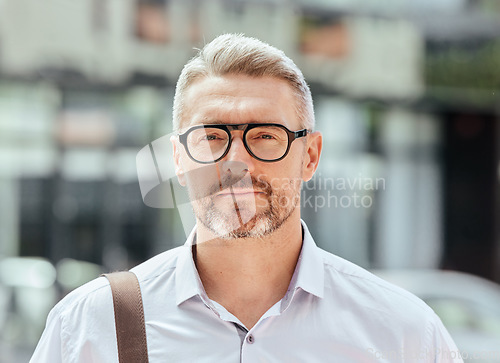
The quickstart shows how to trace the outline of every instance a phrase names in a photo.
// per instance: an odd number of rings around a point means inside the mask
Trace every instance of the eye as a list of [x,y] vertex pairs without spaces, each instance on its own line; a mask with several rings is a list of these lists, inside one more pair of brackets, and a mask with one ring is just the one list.
[[222,134],[218,132],[215,132],[211,133],[207,133],[200,136],[199,140],[202,141],[222,141],[227,139],[227,135],[225,134],[226,133]]
[[253,137],[253,139],[272,140],[276,139],[276,136],[272,134],[268,133],[259,133]]

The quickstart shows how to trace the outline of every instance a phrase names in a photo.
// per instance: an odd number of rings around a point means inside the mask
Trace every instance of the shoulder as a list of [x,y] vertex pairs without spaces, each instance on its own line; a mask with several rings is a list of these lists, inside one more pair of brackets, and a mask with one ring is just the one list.
[[361,267],[340,257],[320,249],[324,264],[325,274],[325,295],[332,294],[338,296],[339,293],[346,294],[348,299],[352,299],[354,303],[370,311],[377,311],[378,314],[389,315],[395,318],[400,317],[400,321],[408,321],[408,316],[412,315],[416,321],[422,322],[422,318],[433,321],[437,318],[431,308],[418,297],[407,291],[378,277]]
[[[343,333],[359,338],[359,331],[365,332],[363,343],[372,352],[379,354],[398,354],[408,358],[408,361],[415,361],[415,357],[420,357],[419,361],[433,361],[437,358],[442,362],[463,361],[445,358],[455,355],[458,351],[452,339],[439,318],[427,304],[411,293],[376,276],[363,268],[330,253],[320,250],[320,254],[323,260],[324,270],[324,302],[329,316],[336,315],[335,324],[344,326]],[[436,354],[441,354],[438,358]]]
[[[66,295],[49,313],[46,326],[31,362],[39,361],[49,362],[85,362],[89,361],[116,362],[116,343],[113,300],[108,280],[104,277],[99,277],[85,284]],[[157,289],[158,286],[173,286],[162,282],[170,280],[174,273],[181,246],[156,256],[132,269],[139,279],[141,290],[145,289],[154,300],[157,293],[172,298],[173,294],[165,294],[165,290]],[[155,283],[160,279],[161,283]]]
[[182,245],[157,255],[131,269],[137,276],[140,283],[144,283],[151,280],[162,276],[166,277],[172,275],[176,268],[178,259],[181,253],[185,252],[186,246]]
[[411,293],[376,276],[363,268],[330,253],[321,250],[324,264],[324,299],[328,306],[332,307],[337,311],[343,311],[349,318],[349,324],[356,326],[362,326],[365,330],[373,332],[377,336],[383,336],[389,347],[404,343],[408,352],[417,352],[423,349],[433,349],[437,347],[453,347],[453,343],[439,318],[429,306],[419,298]]
[[[98,311],[100,307],[109,311],[112,307],[112,302],[111,291],[108,280],[104,277],[99,277],[74,290],[62,299],[54,308],[53,314],[59,314],[63,319],[66,314],[70,313],[73,315],[82,309],[85,310],[82,306],[87,306],[94,311]],[[137,276],[142,288],[143,284],[147,284],[158,278],[168,279],[172,276],[176,266],[177,260],[183,246],[181,246],[157,255],[137,266],[131,269]]]

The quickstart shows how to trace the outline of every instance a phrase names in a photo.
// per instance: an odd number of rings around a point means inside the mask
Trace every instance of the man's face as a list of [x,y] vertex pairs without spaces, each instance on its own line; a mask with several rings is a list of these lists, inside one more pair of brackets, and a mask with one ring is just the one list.
[[[226,239],[265,236],[280,227],[294,212],[298,214],[298,209],[306,143],[306,139],[298,139],[293,142],[287,156],[282,160],[270,163],[257,160],[248,153],[242,141],[243,131],[237,130],[231,132],[233,140],[228,154],[217,163],[208,165],[200,164],[190,159],[182,145],[174,142],[177,168],[181,183],[187,187],[197,220],[210,230],[215,236]],[[295,110],[295,100],[291,88],[285,81],[270,77],[251,77],[239,75],[230,75],[222,77],[209,77],[197,81],[186,91],[184,119],[182,126],[183,132],[194,125],[215,124],[276,123],[284,126],[293,131],[301,129]]]

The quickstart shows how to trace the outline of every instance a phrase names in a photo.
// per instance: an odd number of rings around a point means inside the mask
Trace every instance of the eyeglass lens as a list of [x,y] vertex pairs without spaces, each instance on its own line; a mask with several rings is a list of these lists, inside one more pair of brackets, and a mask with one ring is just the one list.
[[[265,160],[273,160],[281,158],[286,152],[288,145],[288,134],[284,129],[274,126],[260,126],[250,129],[246,134],[245,140],[247,146],[256,157]],[[199,128],[190,132],[187,137],[187,146],[190,153],[193,158],[201,162],[210,162],[219,159],[226,151],[229,145],[230,135],[224,130],[217,128]]]

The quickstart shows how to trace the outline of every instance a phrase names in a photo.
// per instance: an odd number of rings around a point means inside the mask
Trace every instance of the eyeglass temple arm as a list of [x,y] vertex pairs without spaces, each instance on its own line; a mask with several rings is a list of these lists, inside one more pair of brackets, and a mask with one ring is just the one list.
[[293,132],[294,136],[294,138],[298,138],[303,137],[307,135],[308,131],[307,129],[302,129],[304,130],[295,131]]

